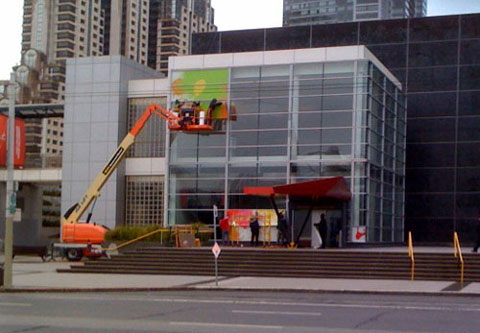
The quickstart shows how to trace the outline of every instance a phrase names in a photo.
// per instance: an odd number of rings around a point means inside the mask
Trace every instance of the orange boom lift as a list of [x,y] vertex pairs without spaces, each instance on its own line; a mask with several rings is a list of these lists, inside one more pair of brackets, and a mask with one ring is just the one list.
[[[61,243],[54,245],[64,249],[65,256],[71,261],[79,261],[83,256],[96,257],[101,256],[100,245],[103,241],[107,228],[90,222],[95,204],[102,188],[111,175],[125,156],[127,152],[152,115],[158,116],[166,121],[170,130],[194,133],[213,131],[211,115],[216,107],[226,107],[224,103],[213,99],[206,110],[199,110],[200,103],[177,103],[173,112],[155,104],[150,105],[125,137],[115,152],[87,190],[80,201],[69,208],[62,219]],[[93,202],[92,207],[85,222],[80,222],[81,217]]]

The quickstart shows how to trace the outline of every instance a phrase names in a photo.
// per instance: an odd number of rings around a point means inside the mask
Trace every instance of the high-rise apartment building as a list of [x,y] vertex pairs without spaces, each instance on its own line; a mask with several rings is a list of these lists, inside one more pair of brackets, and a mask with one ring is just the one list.
[[[65,84],[65,62],[67,58],[102,55],[104,50],[104,22],[102,6],[100,0],[60,0],[56,1],[46,0],[24,0],[23,32],[22,37],[22,55],[20,65],[15,68],[15,74],[18,87],[16,99],[20,104],[60,103],[64,100]],[[44,167],[49,165],[58,167],[62,150],[63,118],[53,119],[28,119],[26,124],[27,140],[27,163],[32,166]]]
[[294,26],[310,24],[325,24],[358,21],[371,20],[401,18],[421,17],[426,16],[427,0],[284,0],[283,5],[283,26]]
[[184,55],[190,53],[191,37],[193,33],[217,31],[217,27],[214,24],[214,10],[211,6],[211,0],[151,0],[150,15],[149,38],[149,53],[148,66],[166,74],[168,67],[168,58],[173,55]]
[[149,17],[150,0],[102,0],[102,7],[105,14],[105,41],[104,54],[113,55],[122,55],[143,65],[147,65],[148,53]]
[[[64,100],[65,82],[65,65],[66,58],[108,55],[120,55],[163,72],[167,72],[169,55],[189,54],[192,33],[215,31],[214,11],[209,0],[24,0],[23,32],[21,65],[15,68],[18,85],[17,100],[20,104],[43,103],[60,103]],[[62,130],[52,127],[54,123],[61,127],[62,119],[51,121],[37,119],[27,121],[27,152],[32,155],[28,160],[32,160],[34,154],[45,156],[61,154]],[[44,160],[40,165],[45,166]]]

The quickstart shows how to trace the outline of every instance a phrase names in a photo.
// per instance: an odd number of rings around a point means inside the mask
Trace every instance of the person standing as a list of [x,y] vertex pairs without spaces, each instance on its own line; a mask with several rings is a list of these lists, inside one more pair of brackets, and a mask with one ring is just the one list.
[[254,246],[254,240],[255,242],[255,246],[258,246],[258,242],[259,236],[260,226],[258,220],[255,218],[251,218],[250,220],[250,224],[249,224],[251,232],[251,240],[250,245],[253,246]]
[[288,228],[288,224],[286,219],[282,213],[279,213],[278,217],[278,221],[277,228],[279,232],[278,235],[278,244],[285,246],[289,245],[288,244],[288,234],[287,236]]
[[230,224],[228,216],[226,216],[220,220],[219,224],[220,228],[222,231],[222,244],[225,245],[230,244],[229,239],[229,234]]
[[477,220],[476,233],[476,243],[472,251],[473,252],[477,252],[479,247],[480,247],[480,218],[479,216]]
[[326,248],[327,234],[327,222],[325,216],[322,212],[319,223],[315,224],[315,225],[318,229],[321,239],[322,243],[321,248]]

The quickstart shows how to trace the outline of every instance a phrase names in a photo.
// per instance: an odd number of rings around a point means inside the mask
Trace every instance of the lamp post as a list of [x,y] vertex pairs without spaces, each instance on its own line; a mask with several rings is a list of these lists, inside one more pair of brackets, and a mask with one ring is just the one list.
[[11,72],[9,90],[9,109],[8,116],[7,139],[7,172],[6,195],[5,226],[4,257],[5,257],[4,268],[4,289],[8,289],[12,288],[12,268],[13,246],[13,218],[16,206],[16,198],[14,190],[13,181],[14,157],[14,146],[15,100],[16,95],[15,82],[15,74]]

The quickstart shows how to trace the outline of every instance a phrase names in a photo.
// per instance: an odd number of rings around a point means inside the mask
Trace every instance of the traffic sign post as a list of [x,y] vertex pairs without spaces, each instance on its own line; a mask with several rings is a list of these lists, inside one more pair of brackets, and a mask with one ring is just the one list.
[[217,231],[216,222],[218,215],[218,207],[215,205],[213,205],[213,215],[214,235],[214,245],[212,249],[213,255],[214,253],[215,267],[215,281],[217,287],[218,285],[218,256],[220,253],[220,248],[217,242]]

